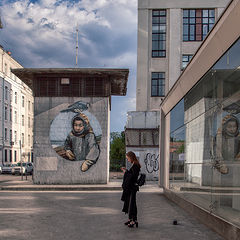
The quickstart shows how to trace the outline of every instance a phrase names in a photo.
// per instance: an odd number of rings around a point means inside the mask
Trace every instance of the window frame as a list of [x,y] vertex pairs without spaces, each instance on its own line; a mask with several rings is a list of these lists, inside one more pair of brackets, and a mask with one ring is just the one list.
[[[165,9],[155,9],[153,10],[152,11],[152,58],[165,58],[166,56],[166,46],[167,26],[167,10]],[[156,28],[158,30],[153,30]],[[156,50],[155,48],[154,46],[156,46]]]
[[[194,56],[191,54],[182,54],[181,68],[183,71],[185,69],[192,58]],[[188,58],[188,61],[183,61],[183,58],[186,57]],[[183,63],[187,63],[185,67],[184,68]]]
[[24,109],[25,105],[25,96],[22,96],[22,106]]
[[[166,80],[165,77],[165,72],[152,72],[151,77],[151,97],[165,97],[165,87]],[[160,96],[159,92],[159,88],[162,87],[163,87],[163,91],[162,92],[164,93],[163,95],[161,94]],[[153,93],[153,87],[154,85],[156,87],[157,93],[156,95],[154,94]],[[157,81],[156,84],[157,82],[156,86],[155,84],[153,85],[153,81]],[[155,75],[158,74],[158,77],[154,77],[154,75]],[[163,84],[160,84],[160,82],[163,82]],[[159,76],[163,75],[162,76],[162,77]]]
[[[185,42],[196,42],[203,41],[204,39],[215,23],[216,19],[215,9],[213,8],[204,9],[198,8],[200,9],[182,9],[182,41]],[[204,29],[208,29],[205,32],[204,34]],[[207,16],[206,14],[207,11]]]

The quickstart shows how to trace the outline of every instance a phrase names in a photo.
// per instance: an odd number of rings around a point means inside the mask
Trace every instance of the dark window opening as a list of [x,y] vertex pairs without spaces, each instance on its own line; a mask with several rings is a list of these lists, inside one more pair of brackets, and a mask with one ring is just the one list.
[[152,57],[166,57],[166,10],[153,10],[152,13]]

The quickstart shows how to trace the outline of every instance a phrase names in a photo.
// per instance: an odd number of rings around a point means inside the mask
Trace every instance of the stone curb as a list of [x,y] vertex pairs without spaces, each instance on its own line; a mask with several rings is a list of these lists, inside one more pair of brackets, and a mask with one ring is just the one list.
[[75,187],[69,186],[2,186],[0,189],[0,191],[105,191],[103,190],[112,191],[121,191],[122,189],[123,188],[116,186],[117,187],[110,186],[112,187],[102,186],[79,186]]

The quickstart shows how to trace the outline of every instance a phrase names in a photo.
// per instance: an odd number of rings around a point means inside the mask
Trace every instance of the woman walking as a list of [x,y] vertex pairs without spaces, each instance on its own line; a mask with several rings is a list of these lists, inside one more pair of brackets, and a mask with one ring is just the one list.
[[128,171],[125,167],[121,169],[125,172],[124,174],[122,186],[123,190],[121,200],[124,201],[124,205],[122,210],[126,215],[128,212],[128,217],[129,217],[128,221],[124,223],[126,225],[131,228],[135,226],[138,227],[137,216],[136,194],[137,191],[139,191],[139,188],[136,182],[137,182],[138,177],[141,166],[137,158],[136,157],[135,153],[130,151],[126,155],[127,161],[131,163],[132,165],[130,169]]

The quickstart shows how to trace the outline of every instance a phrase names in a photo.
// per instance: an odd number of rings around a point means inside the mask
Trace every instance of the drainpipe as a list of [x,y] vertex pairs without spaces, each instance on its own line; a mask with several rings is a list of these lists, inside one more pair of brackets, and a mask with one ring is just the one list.
[[3,81],[2,97],[2,165],[5,165],[3,164],[4,162],[4,144],[5,138],[4,140],[5,136],[4,125],[5,118],[4,114],[5,115],[4,109],[5,105],[5,74],[3,68],[4,67],[3,62],[4,51],[3,49],[2,56],[2,65]]

